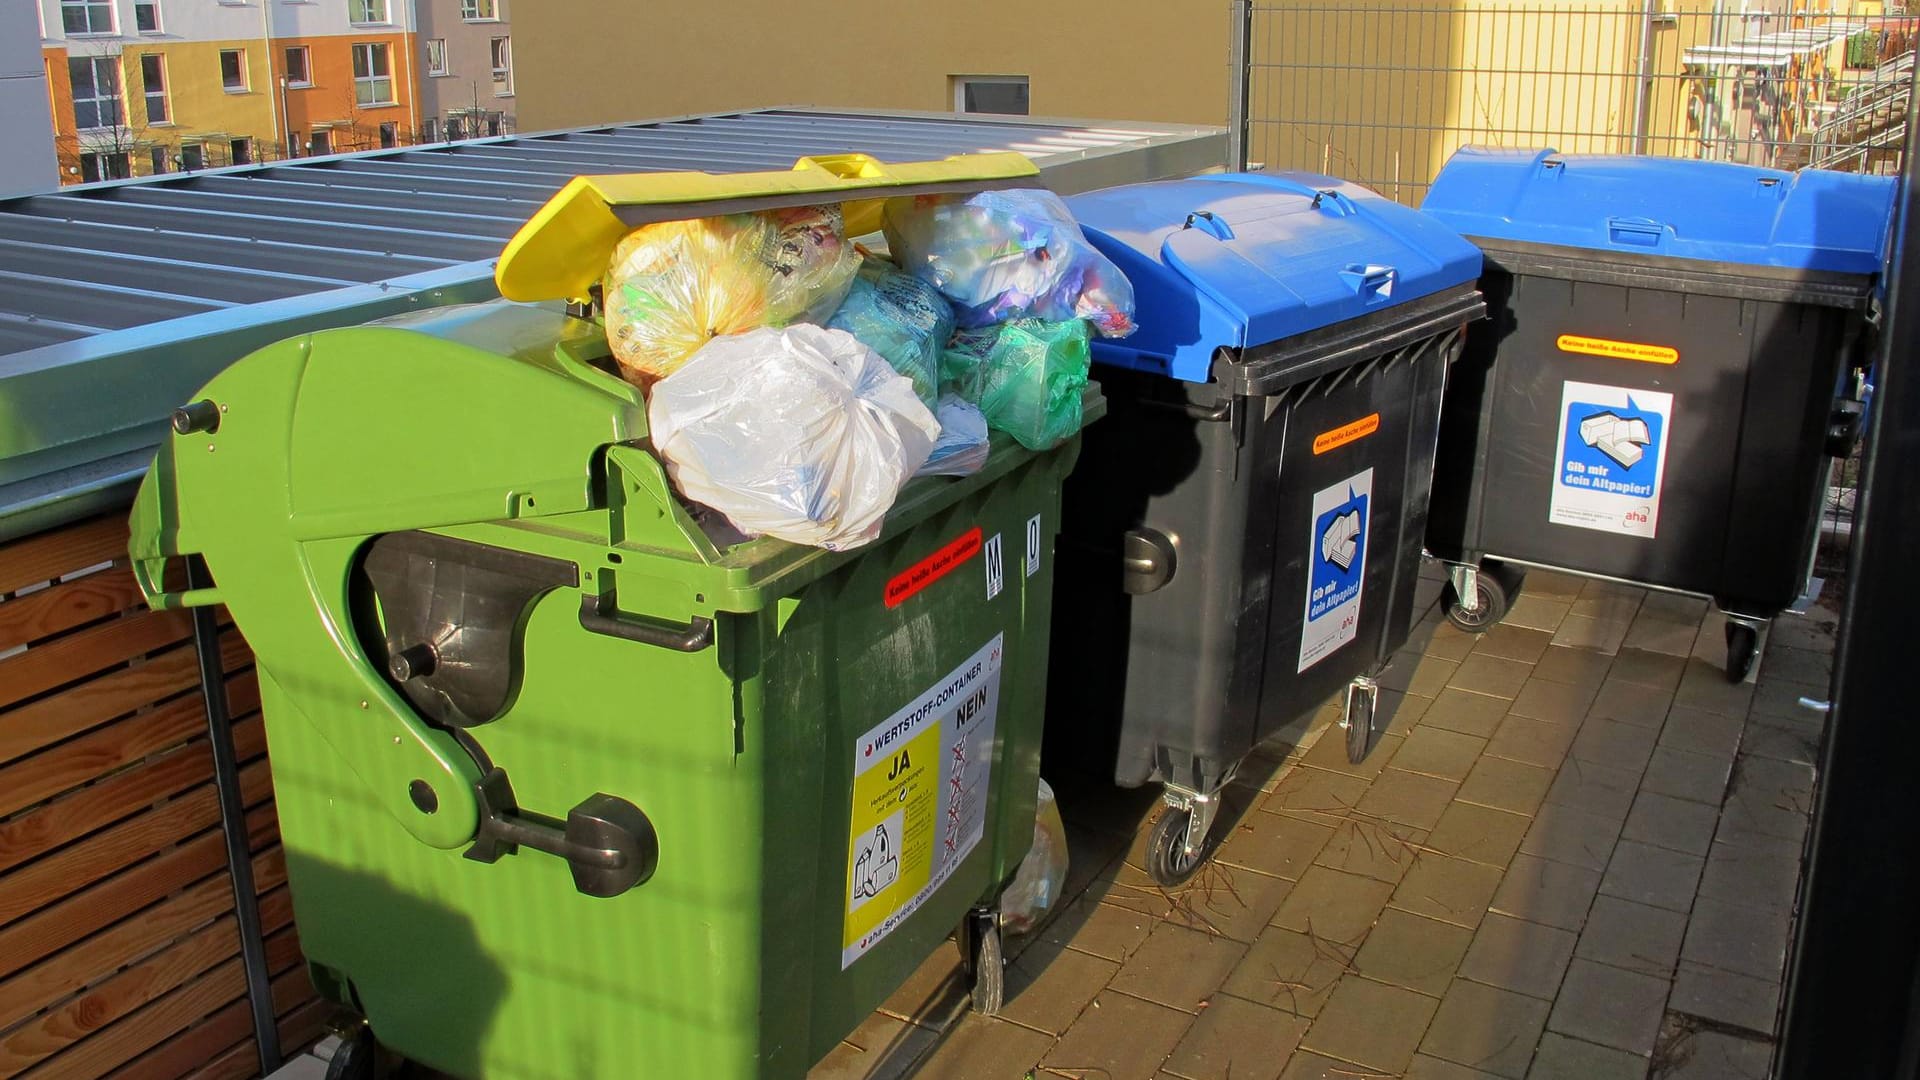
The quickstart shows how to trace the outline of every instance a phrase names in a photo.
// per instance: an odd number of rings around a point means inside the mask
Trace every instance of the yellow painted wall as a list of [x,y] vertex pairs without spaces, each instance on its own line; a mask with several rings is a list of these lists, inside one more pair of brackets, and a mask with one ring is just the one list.
[[[177,143],[203,132],[219,132],[235,138],[251,137],[263,143],[275,141],[272,82],[264,40],[219,42],[184,42],[129,46],[124,55],[129,114],[137,120],[144,120],[144,100],[137,54],[157,51],[166,57],[172,109],[172,128],[148,128],[141,133],[148,141]],[[249,90],[242,93],[227,92],[222,84],[219,53],[227,49],[242,49],[247,59]]]
[[737,0],[724,4],[607,4],[593,0],[541,0],[513,10],[517,124],[520,131],[782,104],[929,110],[952,109],[949,75],[1028,75],[1032,115],[1224,124],[1228,97],[1228,4],[1220,0],[1106,0],[1099,4],[998,0],[906,6],[869,0],[798,6],[790,0]]
[[[144,40],[128,44],[119,54],[123,124],[119,133],[77,131],[66,58],[90,56],[84,47],[45,50],[62,182],[79,181],[78,156],[83,151],[127,153],[133,175],[151,173],[151,147],[165,146],[176,165],[180,145],[212,132],[231,138],[251,137],[256,140],[256,160],[265,160],[276,139],[270,74],[263,40],[189,42]],[[169,121],[158,125],[148,123],[141,56],[157,53],[165,58],[169,103]],[[224,89],[218,54],[225,49],[242,50],[248,59],[249,91],[231,94]],[[208,165],[226,164],[227,148],[209,148]]]

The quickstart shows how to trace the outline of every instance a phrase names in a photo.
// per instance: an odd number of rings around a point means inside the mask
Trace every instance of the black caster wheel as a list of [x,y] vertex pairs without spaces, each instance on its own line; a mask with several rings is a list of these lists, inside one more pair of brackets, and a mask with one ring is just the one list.
[[1481,567],[1476,576],[1476,609],[1467,611],[1450,580],[1444,588],[1445,616],[1459,629],[1476,634],[1484,632],[1504,618],[1520,591],[1525,572],[1501,563],[1489,562]]
[[1751,672],[1758,655],[1758,630],[1753,626],[1728,620],[1725,629],[1727,648],[1726,674],[1729,681],[1736,684],[1744,681]]
[[339,1041],[329,1058],[324,1080],[373,1080],[376,1074],[377,1045],[370,1028],[364,1023],[337,1033]]
[[1005,994],[1005,957],[1002,937],[997,914],[989,911],[974,911],[968,915],[962,926],[962,945],[965,970],[971,982],[971,1005],[974,1012],[990,1017],[999,1015],[1003,1007]]
[[1210,838],[1199,851],[1190,853],[1185,850],[1185,839],[1192,811],[1168,805],[1160,814],[1149,837],[1146,855],[1147,870],[1151,878],[1164,888],[1175,888],[1186,883],[1194,876],[1210,854]]
[[1359,764],[1364,760],[1370,748],[1378,697],[1378,688],[1370,682],[1365,683],[1357,682],[1350,684],[1346,696],[1342,720],[1345,731],[1347,756],[1351,764]]

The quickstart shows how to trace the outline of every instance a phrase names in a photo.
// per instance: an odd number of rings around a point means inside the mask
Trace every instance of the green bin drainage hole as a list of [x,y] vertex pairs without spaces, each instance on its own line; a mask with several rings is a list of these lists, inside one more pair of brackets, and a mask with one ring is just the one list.
[[422,812],[430,815],[436,812],[438,807],[437,793],[425,780],[415,779],[409,784],[409,794],[414,805]]

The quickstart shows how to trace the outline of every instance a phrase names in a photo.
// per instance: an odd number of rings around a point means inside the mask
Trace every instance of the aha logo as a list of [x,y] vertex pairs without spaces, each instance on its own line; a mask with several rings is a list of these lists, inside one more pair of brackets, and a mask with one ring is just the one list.
[[1650,521],[1650,507],[1643,505],[1624,512],[1622,516],[1623,524],[1630,526],[1646,526]]

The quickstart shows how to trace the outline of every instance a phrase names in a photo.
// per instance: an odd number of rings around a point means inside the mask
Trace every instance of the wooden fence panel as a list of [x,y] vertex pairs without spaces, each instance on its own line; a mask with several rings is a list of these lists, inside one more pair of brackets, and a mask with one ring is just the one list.
[[[249,1077],[258,1072],[241,950],[188,615],[146,610],[128,568],[125,519],[109,515],[0,546],[0,1077]],[[331,1013],[311,987],[293,927],[251,653],[222,611],[221,655],[282,1047],[290,1054],[316,1037]]]

